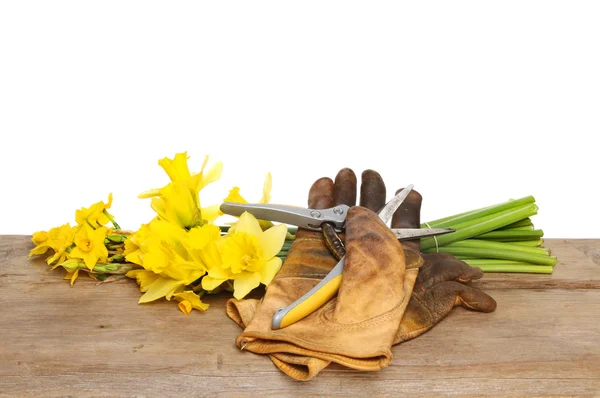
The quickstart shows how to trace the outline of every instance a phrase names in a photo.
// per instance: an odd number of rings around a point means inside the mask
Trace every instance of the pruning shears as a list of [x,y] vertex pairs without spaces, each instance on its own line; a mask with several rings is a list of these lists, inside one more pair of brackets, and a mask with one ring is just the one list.
[[[326,209],[315,209],[273,204],[245,204],[229,202],[225,202],[219,207],[223,213],[235,216],[240,216],[245,212],[249,212],[258,219],[274,221],[283,223],[314,231],[322,230],[326,223],[332,226],[337,233],[344,230],[347,213],[350,207],[346,205],[340,205]],[[343,256],[330,273],[309,291],[290,305],[278,309],[272,319],[272,329],[279,329],[290,325],[304,318],[319,308],[336,294],[341,284],[344,265]],[[399,240],[409,240],[449,233],[456,230],[449,228],[432,228],[428,229],[414,228],[396,228],[391,230]],[[395,212],[412,190],[413,185],[409,185],[388,202],[378,213],[379,218],[387,224]]]

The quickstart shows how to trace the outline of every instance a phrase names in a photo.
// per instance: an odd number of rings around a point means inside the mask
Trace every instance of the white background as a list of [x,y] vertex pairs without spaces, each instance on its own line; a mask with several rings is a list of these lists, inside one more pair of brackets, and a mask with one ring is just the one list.
[[137,199],[138,193],[168,182],[157,160],[187,150],[192,170],[198,170],[205,155],[224,162],[224,178],[201,193],[203,205],[219,202],[235,184],[249,201],[259,200],[265,173],[273,174],[272,202],[305,205],[307,188],[318,176],[333,176],[342,167],[379,170],[391,190],[411,183],[424,195],[423,221],[532,194],[541,208],[533,222],[551,238],[599,237],[597,136],[600,131],[600,1],[424,1],[414,2],[240,1],[199,2],[109,1],[17,1],[0,2],[0,131],[1,209],[0,234],[27,234],[74,220],[74,210],[114,194],[113,212],[123,228],[135,229],[153,217],[148,200]]

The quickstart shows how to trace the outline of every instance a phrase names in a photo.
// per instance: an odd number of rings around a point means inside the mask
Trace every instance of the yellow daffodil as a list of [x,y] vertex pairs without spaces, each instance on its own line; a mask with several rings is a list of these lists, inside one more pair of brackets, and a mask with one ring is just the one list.
[[103,226],[113,220],[113,216],[106,210],[112,206],[112,193],[110,193],[108,197],[108,203],[105,204],[103,201],[98,202],[94,204],[88,208],[82,208],[76,211],[76,222],[80,225],[85,223],[89,223],[93,227],[99,226]]
[[153,198],[152,207],[161,218],[185,228],[192,228],[207,222],[212,222],[221,214],[218,207],[212,206],[201,209],[199,193],[205,186],[219,179],[222,173],[222,163],[218,162],[205,172],[209,157],[205,157],[201,171],[195,174],[190,173],[187,162],[188,158],[187,152],[175,154],[174,159],[164,158],[159,160],[159,164],[165,171],[171,180],[170,184],[160,189],[153,189],[140,194],[138,198]]
[[219,246],[219,250],[222,262],[221,266],[209,265],[208,273],[202,280],[202,288],[208,291],[213,290],[227,280],[234,280],[234,298],[239,299],[244,297],[261,283],[268,285],[279,270],[282,262],[280,258],[276,257],[284,242],[287,231],[286,226],[282,224],[270,228],[266,231],[262,230],[257,219],[249,213],[245,212],[240,217],[234,232],[225,236]]
[[51,265],[54,264],[59,264],[65,261],[69,256],[69,250],[74,244],[74,238],[76,233],[82,226],[76,226],[69,228],[67,223],[67,226],[61,231],[62,235],[62,242],[58,250],[55,250],[55,255],[51,256],[46,259],[47,264]]
[[76,245],[69,254],[69,258],[78,258],[83,260],[87,267],[91,270],[98,261],[107,262],[108,252],[104,244],[104,240],[107,234],[107,228],[103,227],[99,227],[95,230],[85,223],[77,232],[74,238],[74,242]]
[[209,308],[209,304],[202,302],[199,295],[198,295],[192,291],[186,291],[182,292],[173,294],[173,297],[179,302],[178,307],[182,312],[188,315],[191,313],[192,309],[196,309],[200,311],[204,311]]
[[29,257],[46,253],[50,249],[57,253],[67,242],[71,231],[71,227],[68,223],[58,227],[53,228],[48,231],[41,231],[35,232],[32,236],[32,241],[36,246],[29,252]]
[[[125,260],[144,266],[144,272],[129,272],[127,276],[136,278],[141,287],[141,291],[146,293],[140,298],[140,303],[149,302],[164,297],[170,300],[173,294],[203,276],[206,272],[206,267],[199,255],[192,255],[188,252],[190,248],[187,231],[161,219],[155,219],[130,237],[132,243]],[[140,278],[146,278],[143,284]],[[205,227],[197,227],[201,229]]]
[[[271,198],[272,181],[272,177],[270,173],[267,173],[263,187],[263,193],[262,197],[257,203],[265,204],[269,203]],[[239,187],[235,187],[230,190],[228,196],[224,200],[224,202],[230,202],[241,203],[245,204],[249,202],[239,193],[240,189]],[[260,227],[264,231],[270,228],[274,225],[271,221],[265,220],[259,220]],[[236,225],[235,223],[231,227],[235,232]]]

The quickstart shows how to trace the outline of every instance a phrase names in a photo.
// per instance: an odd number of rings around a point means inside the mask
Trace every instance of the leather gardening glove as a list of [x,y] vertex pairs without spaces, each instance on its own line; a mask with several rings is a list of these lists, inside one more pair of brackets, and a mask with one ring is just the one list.
[[[277,309],[291,304],[324,278],[337,262],[326,246],[322,232],[299,229],[289,254],[280,271],[268,288],[262,300],[228,300],[227,314],[246,330],[235,340],[239,348],[261,354],[269,354],[274,363],[287,374],[299,380],[309,380],[332,361],[355,369],[366,370],[379,370],[388,365],[391,359],[391,346],[396,338],[399,324],[409,300],[422,260],[420,256],[414,253],[407,255],[393,234],[375,213],[385,204],[385,186],[379,174],[368,169],[362,176],[360,207],[354,206],[348,211],[345,234],[346,255],[344,271],[338,295],[307,317],[287,327],[276,330],[271,330],[271,320]],[[334,182],[328,178],[321,178],[314,183],[309,194],[308,207],[313,208],[329,208],[339,204],[354,205],[356,200],[356,177],[350,169],[342,169]]]
[[[400,325],[394,344],[400,343],[415,338],[438,324],[456,306],[461,306],[468,309],[484,312],[491,312],[495,310],[496,304],[495,300],[487,294],[465,284],[480,278],[485,274],[478,268],[470,266],[447,253],[422,254],[424,263],[419,272],[410,301]],[[421,194],[412,190],[392,219],[392,228],[420,228],[420,211],[422,199]],[[402,246],[418,251],[420,250],[420,240],[401,242]]]

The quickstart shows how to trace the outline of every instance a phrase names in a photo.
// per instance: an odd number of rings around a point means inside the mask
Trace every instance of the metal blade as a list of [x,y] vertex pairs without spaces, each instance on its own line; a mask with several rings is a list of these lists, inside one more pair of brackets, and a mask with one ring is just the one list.
[[387,224],[387,223],[392,217],[395,212],[398,208],[403,202],[412,190],[414,186],[411,184],[405,188],[393,198],[380,210],[378,214],[380,218],[383,222]]
[[421,229],[417,228],[413,229],[409,229],[393,228],[392,231],[398,239],[402,241],[407,240],[418,239],[424,237],[434,236],[439,235],[455,232],[455,229],[451,228],[443,228]]
[[223,213],[235,216],[240,216],[247,211],[260,220],[268,220],[297,226],[301,228],[315,230],[319,230],[324,222],[332,223],[339,232],[343,229],[349,207],[345,205],[340,205],[333,208],[316,210],[285,205],[265,204],[245,204],[230,202],[225,202],[221,204],[220,209]]

